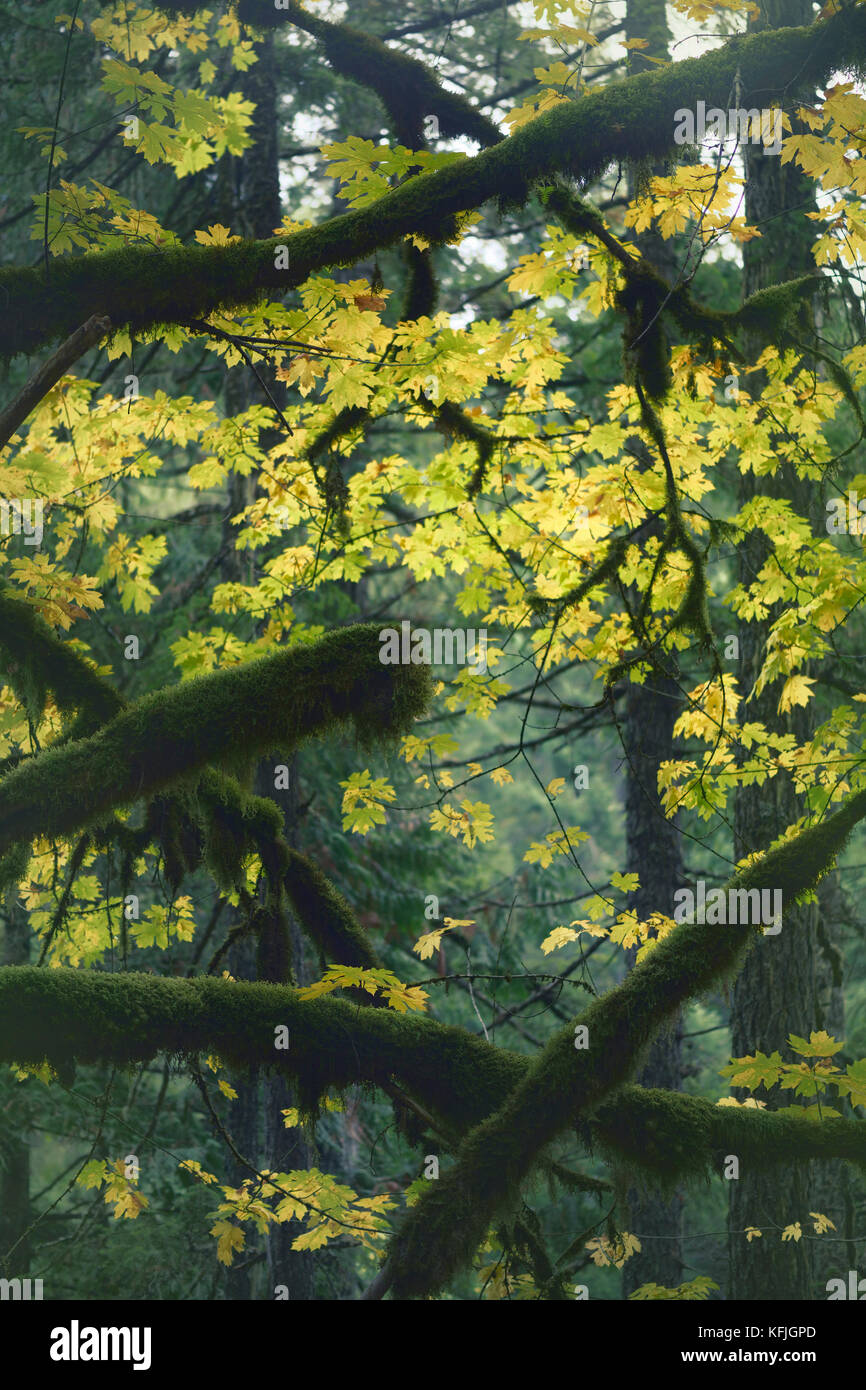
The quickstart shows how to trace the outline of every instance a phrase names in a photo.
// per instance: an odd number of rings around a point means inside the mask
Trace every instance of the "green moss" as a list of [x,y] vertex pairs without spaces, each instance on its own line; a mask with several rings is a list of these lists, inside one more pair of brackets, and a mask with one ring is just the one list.
[[[561,103],[475,157],[409,180],[369,206],[284,238],[214,247],[131,248],[54,260],[47,283],[43,268],[13,267],[0,270],[0,293],[4,307],[0,354],[7,357],[70,333],[93,312],[109,316],[114,325],[138,332],[162,323],[181,323],[249,302],[268,288],[285,293],[322,267],[351,264],[415,231],[437,242],[443,219],[499,198],[523,198],[526,188],[547,182],[558,173],[576,178],[586,187],[618,159],[663,158],[673,152],[674,111],[700,97],[709,105],[726,106],[733,79],[739,69],[744,103],[754,91],[815,87],[841,65],[861,66],[866,58],[866,12],[859,6],[812,25],[735,38],[711,53],[612,84],[577,101]],[[275,269],[275,249],[282,244],[289,248],[289,270]],[[271,20],[278,23],[281,11],[268,10]]]
[[322,967],[335,963],[375,969],[381,964],[365,932],[346,901],[315,864],[294,849],[289,849],[284,881],[286,889],[300,924],[309,938],[317,947]]
[[321,40],[327,57],[335,71],[374,90],[387,110],[399,141],[412,150],[424,147],[424,118],[432,114],[438,118],[441,136],[448,138],[464,135],[487,147],[503,138],[493,122],[465,99],[444,89],[429,68],[418,60],[389,47],[370,34],[342,23],[329,23],[305,10],[298,4],[290,3],[286,15],[292,23]]
[[[296,990],[284,985],[227,981],[211,977],[187,980],[132,973],[123,975],[58,968],[0,967],[0,1060],[58,1065],[101,1063],[128,1066],[163,1054],[191,1056],[212,1051],[236,1067],[272,1065],[297,1080],[303,1104],[312,1107],[327,1088],[344,1089],[358,1080],[386,1085],[394,1076],[455,1130],[467,1128],[487,1106],[498,1106],[526,1069],[526,1059],[420,1014],[401,1015],[390,1009],[359,1009],[356,1004],[331,996],[311,1001],[299,1000]],[[289,1048],[282,1052],[274,1048],[275,1028],[280,1024],[289,1028]]]
[[[631,1077],[651,1039],[686,1000],[718,984],[739,965],[756,932],[750,925],[684,924],[654,948],[623,982],[551,1039],[497,1114],[491,1115],[465,1137],[455,1164],[411,1211],[394,1240],[389,1258],[395,1297],[419,1296],[439,1289],[471,1258],[498,1209],[512,1207],[519,1188],[548,1144],[577,1117],[589,1114]],[[830,818],[768,853],[761,861],[730,880],[725,888],[756,887],[782,888],[784,904],[814,885],[843,845],[854,824],[866,815],[866,792],[860,792]],[[574,1047],[576,1023],[587,1027],[589,1046],[585,1051]]]
[[670,1192],[687,1180],[705,1179],[721,1172],[726,1155],[733,1153],[752,1171],[770,1172],[796,1160],[843,1158],[858,1165],[866,1164],[866,1122],[835,1117],[816,1122],[802,1117],[747,1108],[721,1107],[703,1099],[647,1088],[626,1086],[609,1102],[598,1109],[592,1120],[593,1137],[606,1157],[618,1163],[626,1163],[635,1181],[652,1183]]
[[422,401],[436,418],[443,432],[466,441],[476,447],[477,463],[467,491],[470,497],[475,497],[480,491],[486,477],[488,467],[496,446],[496,438],[490,431],[466,414],[460,407],[449,401],[437,404],[427,401],[425,397]]
[[34,607],[6,592],[0,592],[0,669],[35,724],[41,719],[49,690],[67,722],[67,737],[80,737],[117,713],[123,706],[122,697],[71,645],[59,639]]
[[191,776],[242,748],[247,759],[278,745],[289,751],[305,739],[351,725],[363,743],[382,742],[407,731],[426,706],[431,686],[429,669],[419,666],[384,666],[379,660],[378,628],[367,624],[337,630],[314,644],[289,649],[236,668],[214,673],[147,696],[119,714],[93,736],[46,751],[10,772],[0,783],[0,854],[19,837],[61,835],[98,821],[114,809],[148,798],[184,781],[192,790]]

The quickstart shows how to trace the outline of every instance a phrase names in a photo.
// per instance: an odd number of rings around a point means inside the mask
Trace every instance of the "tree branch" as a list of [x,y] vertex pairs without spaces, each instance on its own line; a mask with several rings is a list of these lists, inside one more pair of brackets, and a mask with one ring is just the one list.
[[[414,231],[436,240],[444,219],[496,199],[506,205],[525,200],[531,187],[561,172],[588,184],[617,159],[662,158],[674,149],[674,113],[700,93],[708,106],[727,103],[738,70],[743,101],[784,96],[796,87],[818,85],[841,65],[861,68],[866,60],[866,10],[844,10],[810,27],[776,30],[734,38],[718,50],[651,73],[642,73],[577,100],[562,102],[479,155],[407,181],[371,205],[285,237],[213,247],[128,248],[56,260],[48,286],[40,268],[16,267],[0,270],[0,303],[4,312],[0,352],[5,357],[28,351],[73,329],[87,313],[94,311],[137,333],[163,323],[177,323],[252,302],[268,289],[283,294],[323,267],[352,264]],[[289,250],[289,269],[276,267],[278,247]]]
[[123,710],[91,737],[48,749],[14,769],[0,783],[0,855],[18,840],[38,835],[61,836],[86,826],[115,809],[154,794],[217,761],[241,754],[244,760],[278,746],[287,751],[305,739],[350,722],[363,740],[382,740],[408,730],[427,704],[431,681],[428,667],[385,666],[380,663],[378,629],[372,625],[358,625],[334,631],[314,644],[293,647],[235,668],[216,672],[152,694]]
[[13,434],[36,406],[76,360],[91,347],[96,345],[111,329],[111,322],[107,318],[93,315],[72,334],[30,378],[16,398],[0,414],[0,449],[6,445]]
[[[682,924],[664,940],[621,983],[553,1037],[501,1109],[477,1127],[465,1138],[455,1165],[419,1199],[393,1241],[388,1263],[395,1297],[423,1296],[441,1288],[473,1255],[495,1215],[519,1187],[546,1146],[578,1116],[586,1116],[634,1072],[642,1052],[658,1030],[686,1000],[733,973],[756,935],[750,925]],[[866,791],[861,791],[825,821],[801,832],[729,880],[728,889],[779,888],[785,906],[816,883],[840,851],[855,825],[866,816]],[[588,1046],[578,1049],[575,1026],[587,1029]]]

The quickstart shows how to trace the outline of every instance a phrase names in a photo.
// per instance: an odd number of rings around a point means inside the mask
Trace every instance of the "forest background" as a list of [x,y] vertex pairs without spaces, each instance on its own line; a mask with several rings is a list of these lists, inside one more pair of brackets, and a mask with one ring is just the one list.
[[[2,239],[0,843],[3,966],[0,977],[0,1275],[43,1280],[46,1298],[251,1299],[828,1298],[865,1264],[866,950],[862,928],[864,568],[859,530],[866,342],[863,302],[866,11],[861,4],[623,0],[605,4],[383,3],[99,6],[86,0],[64,14],[43,3],[0,4]],[[677,906],[699,883],[782,893],[782,922],[687,921]],[[380,631],[472,631],[464,664],[383,664]]]

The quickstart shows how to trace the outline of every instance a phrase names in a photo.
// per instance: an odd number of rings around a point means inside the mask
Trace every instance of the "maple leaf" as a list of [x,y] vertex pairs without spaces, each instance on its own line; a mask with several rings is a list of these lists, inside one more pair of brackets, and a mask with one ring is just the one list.
[[805,1039],[793,1034],[789,1035],[788,1043],[792,1050],[806,1057],[828,1058],[843,1049],[844,1044],[838,1042],[823,1030],[819,1032],[811,1031],[808,1043]]
[[195,240],[203,245],[223,246],[242,240],[239,236],[230,234],[230,229],[218,223],[210,225],[206,232],[199,230],[195,232]]
[[752,1090],[763,1084],[768,1089],[777,1083],[785,1067],[779,1052],[775,1051],[769,1056],[758,1051],[753,1056],[749,1055],[733,1061],[719,1071],[719,1075],[729,1078],[731,1085]]
[[827,1230],[836,1230],[836,1226],[829,1217],[821,1213],[809,1211],[809,1215],[813,1218],[813,1227],[817,1235],[825,1234]]
[[790,711],[795,706],[805,706],[813,696],[811,688],[815,683],[814,679],[800,674],[796,674],[789,677],[785,683],[779,699],[778,710],[780,714]]
[[852,1105],[866,1106],[866,1059],[861,1059],[847,1066],[845,1075],[833,1077],[833,1082],[840,1095],[846,1095]]
[[564,926],[558,926],[551,931],[541,944],[541,950],[546,955],[559,948],[579,938],[579,933]]
[[428,933],[422,934],[411,948],[424,960],[429,959],[439,947],[444,933],[452,929],[452,925],[445,925]]
[[218,1238],[217,1245],[217,1257],[220,1262],[227,1266],[232,1264],[234,1253],[243,1250],[245,1243],[245,1233],[240,1227],[231,1222],[220,1220],[211,1228],[210,1233]]

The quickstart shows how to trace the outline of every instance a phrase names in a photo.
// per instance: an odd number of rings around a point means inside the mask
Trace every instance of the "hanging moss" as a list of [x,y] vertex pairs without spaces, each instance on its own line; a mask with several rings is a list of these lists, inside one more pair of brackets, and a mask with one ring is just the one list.
[[444,433],[463,439],[475,447],[477,456],[477,464],[467,491],[470,498],[475,497],[480,491],[486,477],[488,467],[497,443],[496,438],[491,432],[463,411],[459,406],[447,400],[437,405],[422,395],[421,404],[435,416]]
[[373,624],[339,629],[313,644],[292,648],[233,669],[210,674],[150,695],[123,711],[91,737],[46,751],[10,772],[0,783],[0,854],[17,838],[65,834],[96,821],[117,807],[150,797],[240,749],[247,760],[279,744],[288,751],[304,740],[352,724],[358,737],[368,745],[406,733],[426,705],[431,687],[430,671],[424,666],[384,666],[379,660],[378,630]]
[[11,889],[16,887],[25,878],[31,857],[31,847],[29,841],[19,841],[12,845],[6,853],[0,859],[0,897],[4,896]]
[[145,836],[140,837],[145,843],[158,842],[161,849],[166,880],[173,891],[177,890],[186,874],[193,872],[201,862],[203,845],[202,827],[192,810],[192,799],[187,791],[170,797],[164,796],[155,797],[148,807]]
[[520,1214],[513,1221],[501,1224],[497,1233],[504,1250],[523,1259],[527,1265],[540,1297],[546,1301],[567,1301],[569,1297],[563,1283],[563,1276],[556,1273],[544,1244],[541,1228],[536,1213],[524,1205]]
[[4,591],[0,595],[0,669],[35,724],[41,720],[49,690],[67,724],[66,733],[69,738],[81,737],[115,715],[123,706],[122,697],[72,646],[58,637],[33,606]]

